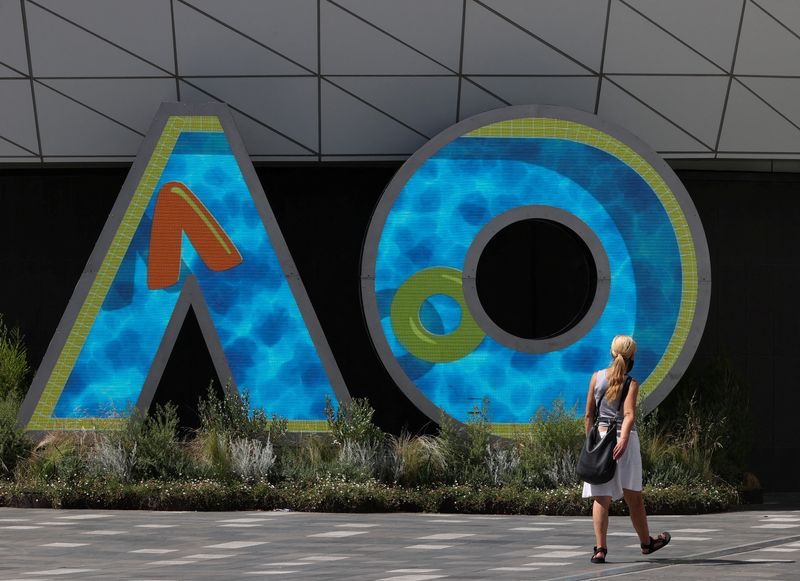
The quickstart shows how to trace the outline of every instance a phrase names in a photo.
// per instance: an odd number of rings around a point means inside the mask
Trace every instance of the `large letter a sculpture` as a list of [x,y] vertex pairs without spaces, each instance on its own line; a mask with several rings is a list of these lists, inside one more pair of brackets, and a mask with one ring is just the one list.
[[[20,413],[20,423],[30,430],[65,430],[81,428],[115,428],[134,405],[147,410],[189,307],[193,307],[220,379],[231,381],[233,389],[248,389],[251,405],[288,418],[292,430],[314,430],[323,427],[325,396],[347,401],[347,391],[272,212],[226,107],[219,104],[190,105],[164,104],[159,111],[44,358]],[[205,386],[195,386],[200,397]]]

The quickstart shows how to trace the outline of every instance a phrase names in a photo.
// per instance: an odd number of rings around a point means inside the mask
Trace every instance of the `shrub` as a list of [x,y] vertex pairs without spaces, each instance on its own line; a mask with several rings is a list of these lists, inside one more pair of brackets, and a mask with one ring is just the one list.
[[335,469],[335,465],[339,456],[340,447],[335,446],[328,435],[312,434],[307,434],[299,437],[294,445],[283,447],[277,459],[277,479],[286,480],[300,483],[314,481],[321,475],[328,473]]
[[381,443],[385,434],[373,422],[374,410],[366,398],[354,398],[349,402],[339,402],[335,410],[329,396],[326,396],[326,402],[324,410],[328,428],[333,438],[335,443],[353,442],[370,445]]
[[157,407],[153,414],[145,414],[134,408],[125,423],[125,427],[121,430],[102,435],[99,439],[92,456],[92,463],[96,469],[124,482],[130,479],[171,479],[183,477],[191,470],[191,463],[186,451],[177,438],[178,418],[176,405],[171,404]]
[[34,446],[31,456],[20,467],[25,477],[47,481],[56,480],[66,482],[73,482],[82,477],[89,471],[89,452],[95,443],[96,438],[94,434],[84,431],[77,432],[50,432]]
[[407,486],[431,485],[442,482],[446,479],[448,466],[446,449],[441,439],[426,435],[413,437],[406,432],[397,437],[390,438],[389,463],[391,468],[389,477],[392,482]]
[[496,485],[511,484],[515,479],[517,469],[520,463],[520,456],[517,448],[509,445],[497,442],[499,443],[490,444],[487,449],[487,462],[492,483]]
[[19,401],[14,393],[9,393],[0,398],[0,477],[11,475],[19,462],[27,457],[32,447],[32,443],[23,430],[19,429],[17,425],[17,413],[19,409]]
[[683,449],[683,460],[696,472],[702,473],[707,480],[716,475],[730,482],[739,482],[746,470],[753,441],[753,427],[749,404],[750,398],[749,389],[734,369],[729,358],[718,357],[702,368],[693,368],[688,372],[658,409],[658,426],[676,446]]
[[457,481],[460,477],[463,482],[464,465],[468,454],[468,444],[466,432],[458,423],[448,416],[442,414],[439,423],[439,430],[437,438],[443,452],[447,469],[447,478],[449,482]]
[[340,445],[337,461],[331,472],[350,481],[361,482],[371,479],[381,471],[383,449],[380,444],[347,440]]
[[283,438],[288,429],[288,423],[286,419],[274,414],[270,417],[263,409],[256,409],[251,411],[249,393],[246,389],[240,395],[228,384],[224,390],[221,398],[213,388],[213,381],[208,388],[206,397],[198,402],[198,412],[200,419],[201,431],[223,435],[229,438],[243,438],[255,440],[277,442]]
[[450,481],[463,483],[484,484],[490,482],[489,469],[487,463],[487,450],[493,438],[492,433],[492,426],[488,411],[489,403],[485,397],[481,406],[474,406],[463,426],[458,425],[455,421],[444,415],[440,420],[438,437],[444,450]]
[[[57,482],[49,484],[21,485],[10,482],[0,482],[0,506],[29,506],[67,508],[174,510],[267,510],[281,508],[306,511],[346,512],[443,512],[552,515],[589,515],[591,504],[582,495],[578,486],[548,490],[511,486],[501,488],[452,485],[420,489],[388,486],[377,482],[351,483],[335,479],[320,479],[307,486],[276,487],[264,482],[247,483],[233,482],[224,483],[206,480],[178,482],[149,481],[121,484],[101,478],[84,478],[72,485]],[[645,488],[644,495],[648,514],[694,514],[723,511],[735,505],[737,498],[736,491],[730,487],[705,485],[693,487]],[[611,504],[611,514],[620,515],[627,511],[622,501]]]
[[133,442],[129,445],[120,438],[114,438],[108,435],[104,435],[99,437],[96,445],[91,456],[91,464],[95,472],[107,475],[121,482],[127,482],[132,479],[137,459],[137,443]]
[[19,328],[9,329],[6,325],[2,314],[0,314],[0,398],[4,398],[9,395],[21,400],[27,390],[27,380],[31,370],[28,364],[27,353]]
[[640,421],[637,427],[640,440],[644,483],[656,486],[689,486],[714,480],[715,476],[709,465],[715,448],[702,448],[692,447],[686,439],[686,434],[676,435],[671,431],[680,427],[671,425],[669,431],[661,426],[659,420],[659,412],[656,410]]
[[197,460],[204,476],[220,478],[226,478],[232,474],[229,443],[230,439],[224,434],[213,431],[199,431],[189,447],[193,457]]
[[134,418],[129,423],[130,434],[136,447],[136,454],[135,473],[138,478],[168,478],[181,477],[189,467],[189,463],[187,455],[177,436],[178,421],[177,408],[174,404],[167,404],[163,406],[157,406],[155,412],[146,416],[142,419]]
[[545,488],[574,485],[579,482],[576,471],[580,450],[585,437],[583,420],[576,417],[575,407],[568,409],[563,399],[555,399],[549,409],[540,408],[531,420],[526,429],[519,432],[514,436],[520,458],[519,469],[522,480],[526,485]]
[[264,443],[257,440],[242,438],[232,438],[229,442],[231,471],[242,480],[246,482],[253,482],[267,479],[267,474],[275,462],[273,447],[269,440]]

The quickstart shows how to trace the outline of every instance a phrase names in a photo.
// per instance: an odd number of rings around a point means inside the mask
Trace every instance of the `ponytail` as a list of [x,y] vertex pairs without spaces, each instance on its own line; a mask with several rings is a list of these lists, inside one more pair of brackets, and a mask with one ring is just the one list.
[[606,396],[607,401],[612,402],[616,400],[624,381],[625,373],[627,369],[627,364],[624,357],[620,354],[617,354],[612,361],[608,378],[609,386],[606,392]]
[[622,387],[628,368],[628,363],[636,351],[637,345],[632,337],[624,335],[619,335],[613,338],[611,349],[611,354],[613,358],[607,375],[609,383],[605,398],[610,402],[616,400]]

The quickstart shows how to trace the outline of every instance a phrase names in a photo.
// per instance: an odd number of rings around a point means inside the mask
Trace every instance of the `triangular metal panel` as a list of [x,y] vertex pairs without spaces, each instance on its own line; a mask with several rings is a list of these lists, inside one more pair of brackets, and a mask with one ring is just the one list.
[[463,59],[463,73],[471,75],[498,74],[502,75],[513,74],[531,75],[536,74],[551,75],[558,74],[571,75],[592,73],[593,71],[561,54],[483,6],[473,2],[468,2],[465,24]]
[[711,60],[720,67],[729,71],[732,63],[741,12],[741,3],[728,0],[670,0],[666,3],[662,0],[635,0],[631,5],[664,28]]
[[[23,156],[30,156],[35,157],[30,152],[23,149],[9,142],[2,138],[2,134],[0,132],[0,157],[6,156],[10,157]],[[11,161],[17,161],[12,159]]]
[[181,75],[201,76],[210,75],[296,75],[311,74],[308,70],[275,53],[190,7],[180,2],[175,2],[175,28],[178,68]]
[[326,80],[322,83],[321,104],[322,134],[322,155],[387,155],[410,154],[427,141],[426,136],[422,135],[394,120],[388,115],[368,105]]
[[90,0],[37,0],[37,3],[63,16],[71,21],[132,52],[174,74],[174,55],[170,9],[169,3],[162,0]]
[[7,77],[22,78],[26,78],[22,74],[0,63],[0,77]]
[[[232,109],[231,113],[238,129],[250,155],[305,155],[312,152],[262,124]],[[183,102],[192,103],[205,103],[217,96],[212,96],[185,82],[181,82],[181,96]]]
[[734,73],[742,75],[800,75],[800,38],[782,26],[771,17],[752,3],[748,3],[745,10]]
[[452,72],[417,50],[406,45],[329,2],[325,1],[321,3],[321,72],[326,75],[380,75],[403,74],[415,75],[432,74],[448,74]]
[[461,83],[460,93],[459,120],[467,118],[482,112],[507,106],[508,104],[501,100],[467,79],[463,79]]
[[108,156],[113,155],[134,156],[142,141],[143,136],[59,94],[38,81],[34,85],[41,138],[43,155],[89,156],[94,155]]
[[751,89],[796,124],[800,126],[800,78],[742,77],[737,77],[738,81]]
[[711,148],[715,145],[721,119],[729,78],[725,76],[649,76],[611,76],[613,81],[689,132]]
[[227,78],[195,78],[191,80],[192,84],[261,121],[304,145],[312,151],[318,151],[318,125],[317,121],[318,95],[318,80],[314,77],[281,77],[277,78],[237,77]]
[[726,152],[753,152],[757,153],[780,152],[800,153],[800,131],[738,82],[735,79],[731,86],[719,147],[720,155]]
[[59,76],[75,77],[82,76],[99,76],[110,77],[167,75],[168,72],[148,63],[143,59],[114,46],[106,40],[100,38],[27,1],[26,8],[32,65],[35,74],[40,77]]
[[336,4],[351,11],[381,29],[405,42],[454,71],[458,70],[460,53],[461,25],[464,0],[438,0],[434,2],[427,0],[405,0],[401,2],[376,2],[372,0],[337,0]]
[[189,4],[276,51],[316,73],[318,56],[317,47],[317,0],[293,0],[289,2],[282,0],[239,0],[235,2],[220,2],[216,0],[189,0]]
[[54,79],[46,81],[47,85],[105,114],[138,131],[145,133],[161,103],[177,100],[175,80],[167,78],[147,79],[117,79]]
[[21,6],[21,2],[7,1],[0,3],[0,61],[4,62],[27,75],[28,65]]
[[699,152],[710,151],[707,147],[642,104],[609,81],[605,81],[602,86],[598,114],[601,118],[624,127],[659,152]]
[[455,122],[458,87],[458,79],[454,76],[449,77],[336,77],[334,80],[337,84],[428,136],[432,136]]
[[607,2],[603,1],[588,2],[584,0],[539,0],[535,3],[525,0],[483,0],[483,4],[497,11],[595,71],[600,71],[607,10]]
[[796,34],[800,36],[800,3],[783,0],[758,0],[758,6],[765,11],[778,20]]
[[618,0],[612,0],[605,57],[604,72],[609,74],[620,73],[650,74],[655,73],[686,74],[718,74],[725,71],[650,22]]
[[32,102],[30,81],[26,79],[18,80],[0,80],[0,101],[3,110],[0,116],[0,134],[30,151],[25,153],[38,152],[35,117]]

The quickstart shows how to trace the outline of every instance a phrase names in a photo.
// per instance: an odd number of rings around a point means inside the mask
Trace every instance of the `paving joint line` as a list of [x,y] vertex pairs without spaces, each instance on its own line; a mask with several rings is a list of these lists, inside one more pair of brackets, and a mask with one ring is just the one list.
[[639,562],[624,565],[610,569],[551,578],[547,581],[581,581],[587,579],[621,576],[639,572],[659,569],[673,566],[686,565],[692,565],[691,561],[699,558],[712,559],[737,554],[745,553],[777,545],[800,541],[800,534],[787,537],[783,537],[742,545],[688,555],[673,559],[659,561]]

